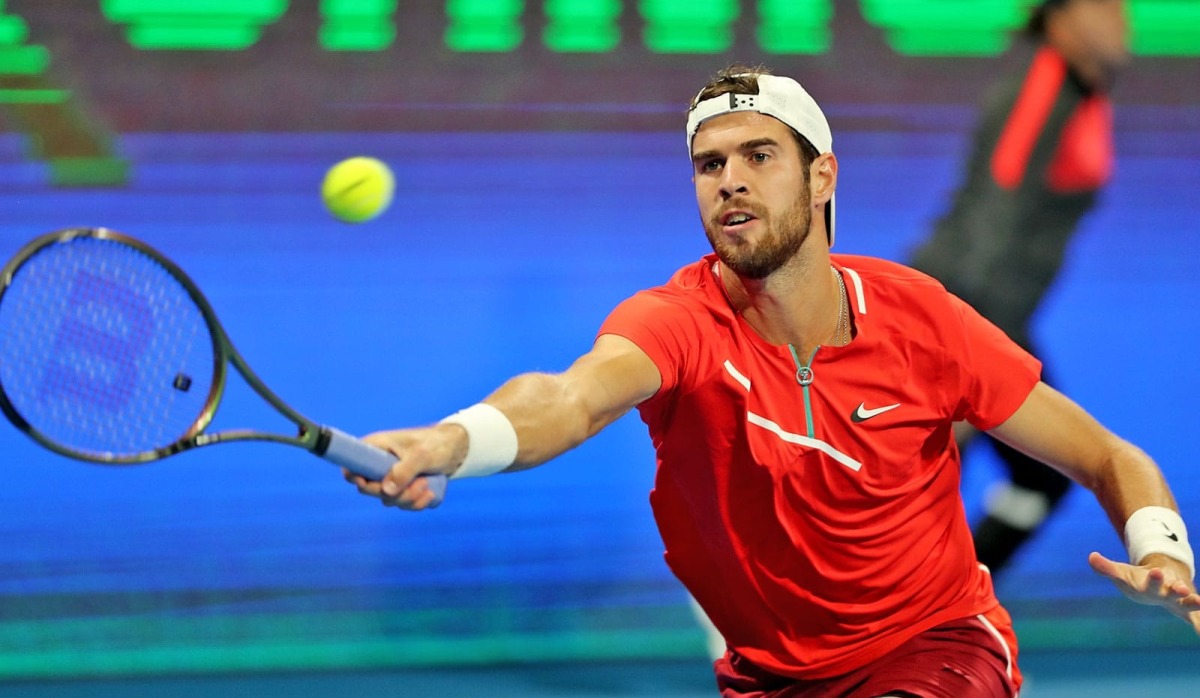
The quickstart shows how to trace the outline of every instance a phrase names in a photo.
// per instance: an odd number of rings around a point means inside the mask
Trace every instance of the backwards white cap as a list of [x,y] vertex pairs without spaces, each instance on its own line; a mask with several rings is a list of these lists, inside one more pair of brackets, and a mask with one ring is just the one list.
[[[728,93],[699,102],[688,114],[687,129],[687,143],[690,158],[694,138],[700,126],[709,119],[726,114],[741,111],[753,111],[778,119],[811,143],[821,155],[832,151],[832,134],[825,116],[816,102],[800,84],[791,78],[761,74],[756,76],[759,90],[757,95]],[[832,196],[826,207],[826,222],[830,247],[834,241],[834,200]]]

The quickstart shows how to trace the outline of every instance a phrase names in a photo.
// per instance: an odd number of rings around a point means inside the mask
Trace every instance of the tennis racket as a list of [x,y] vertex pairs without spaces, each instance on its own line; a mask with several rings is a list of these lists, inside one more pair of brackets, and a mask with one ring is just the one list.
[[[235,348],[201,291],[179,267],[144,242],[104,228],[72,228],[44,235],[24,246],[0,271],[0,408],[16,427],[53,453],[105,465],[148,463],[200,446],[236,441],[270,441],[297,446],[371,480],[381,480],[397,458],[333,427],[318,425],[284,403],[251,370]],[[254,391],[299,428],[296,436],[245,429],[207,432],[222,398],[230,364]],[[427,476],[438,502],[444,497],[445,475]]]

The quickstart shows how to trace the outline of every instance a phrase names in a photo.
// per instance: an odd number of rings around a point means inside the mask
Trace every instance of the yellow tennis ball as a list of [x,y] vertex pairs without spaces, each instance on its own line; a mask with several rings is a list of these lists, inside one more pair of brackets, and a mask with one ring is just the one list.
[[394,190],[394,177],[387,165],[378,159],[360,156],[342,160],[330,168],[322,183],[321,194],[324,204],[334,217],[344,222],[355,223],[365,222],[379,215],[390,205]]

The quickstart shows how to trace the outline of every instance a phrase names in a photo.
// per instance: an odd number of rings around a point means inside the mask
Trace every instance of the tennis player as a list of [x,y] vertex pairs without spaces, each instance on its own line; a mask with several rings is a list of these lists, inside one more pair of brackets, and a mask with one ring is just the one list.
[[[1020,73],[1007,75],[987,94],[968,158],[949,209],[939,218],[930,237],[916,249],[909,264],[939,280],[1027,350],[1042,358],[1031,337],[1030,323],[1062,265],[1067,245],[1083,219],[1093,208],[1114,170],[1111,88],[1130,51],[1126,0],[1044,0],[1033,7],[1026,32],[1030,40],[1019,44],[1015,52],[1023,56]],[[1007,475],[989,489],[983,516],[973,527],[977,556],[996,578],[1022,545],[1026,543],[1062,503],[1072,481],[1003,442],[985,435],[982,440],[998,457]],[[959,432],[960,451],[978,432],[967,427]],[[1041,379],[1051,382],[1045,367]]]
[[651,502],[669,565],[726,638],[728,651],[714,666],[723,696],[1015,696],[1021,684],[1013,626],[975,555],[959,489],[960,463],[951,424],[962,419],[1051,465],[1093,492],[1126,542],[1132,565],[1091,554],[1090,565],[1136,602],[1161,606],[1200,631],[1200,597],[1193,588],[1194,560],[1183,522],[1160,470],[1143,452],[1109,432],[1073,402],[1039,381],[1039,362],[932,278],[898,264],[861,256],[831,255],[838,167],[829,126],[819,106],[796,81],[735,65],[718,74],[695,98],[687,118],[687,138],[701,220],[714,252],[679,270],[665,285],[637,293],[619,305],[604,322],[591,349],[560,374],[532,373],[514,377],[481,402],[428,427],[380,432],[366,438],[399,458],[381,483],[347,475],[361,492],[402,508],[423,509],[436,502],[420,472],[464,478],[535,467],[578,445],[636,406],[648,427],[658,459]]

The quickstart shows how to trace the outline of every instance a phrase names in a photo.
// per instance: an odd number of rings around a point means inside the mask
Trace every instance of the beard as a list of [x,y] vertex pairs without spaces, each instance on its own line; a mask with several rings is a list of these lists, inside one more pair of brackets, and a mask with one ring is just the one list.
[[796,255],[807,238],[811,221],[811,217],[806,196],[801,196],[775,220],[759,207],[732,201],[724,209],[735,208],[749,212],[765,226],[766,230],[758,241],[753,243],[743,238],[732,240],[722,233],[720,221],[723,211],[717,213],[705,223],[706,234],[713,249],[722,263],[740,276],[751,279],[761,280],[777,270]]

